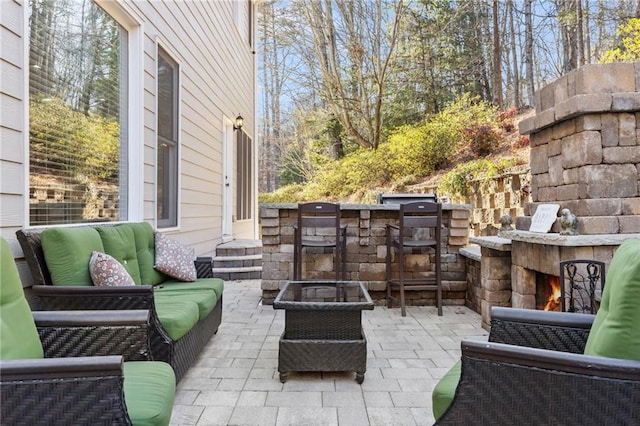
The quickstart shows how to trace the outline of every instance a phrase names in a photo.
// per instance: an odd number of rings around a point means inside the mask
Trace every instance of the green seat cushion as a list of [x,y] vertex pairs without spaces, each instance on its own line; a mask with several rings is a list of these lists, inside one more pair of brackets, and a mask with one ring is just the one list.
[[640,240],[626,240],[616,251],[613,257],[607,274],[605,286],[600,306],[588,337],[584,353],[588,355],[635,360],[640,360]]
[[10,247],[4,238],[0,238],[0,360],[21,359],[38,359],[43,358],[43,350],[30,308],[25,298],[23,289]]
[[145,285],[156,285],[165,281],[167,276],[154,269],[155,261],[155,242],[154,231],[151,225],[146,222],[128,223],[118,225],[118,227],[128,228],[133,230],[138,263],[140,270],[141,283]]
[[124,394],[129,416],[134,426],[167,426],[170,421],[175,394],[175,374],[170,365],[163,362],[153,361],[132,361],[124,363]]
[[215,291],[218,298],[222,296],[224,287],[224,281],[218,278],[200,278],[194,282],[186,282],[171,280],[164,281],[160,286],[155,287],[158,289],[162,289],[162,291],[171,291],[178,290],[178,291],[206,289]]
[[179,300],[161,296],[161,297],[154,296],[154,301],[157,315],[160,322],[167,333],[174,341],[179,339],[192,329],[195,324],[199,321],[199,307],[195,302],[191,301]]
[[79,286],[93,286],[89,270],[89,262],[93,251],[104,253],[104,247],[98,231],[92,227],[79,227],[77,228],[51,228],[44,230],[41,234],[41,240],[46,262],[54,285]]
[[119,226],[103,226],[96,228],[101,238],[105,252],[117,260],[122,265],[132,278],[135,284],[141,284],[140,270],[137,255],[133,230],[129,227]]
[[192,290],[187,289],[182,291],[178,290],[165,290],[165,288],[160,288],[156,287],[154,294],[154,301],[157,306],[157,302],[170,304],[170,303],[178,301],[195,303],[198,307],[198,319],[200,320],[206,318],[216,305],[218,298],[216,294],[213,290],[206,289]]
[[435,387],[432,394],[432,410],[435,420],[439,419],[447,410],[454,398],[455,393],[461,374],[461,361],[458,361],[440,380]]

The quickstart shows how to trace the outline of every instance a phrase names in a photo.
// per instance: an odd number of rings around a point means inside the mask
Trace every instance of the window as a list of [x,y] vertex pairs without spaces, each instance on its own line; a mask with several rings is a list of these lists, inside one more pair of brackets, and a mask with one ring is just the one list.
[[168,227],[177,226],[178,188],[178,75],[178,66],[161,47],[158,51],[157,85],[158,89],[157,156],[157,221],[158,227]]
[[102,221],[123,221],[128,217],[127,106],[127,31],[102,9],[92,2],[44,0],[30,0],[29,91],[29,225],[44,225]]
[[252,181],[253,172],[252,141],[242,129],[237,131],[237,149],[236,168],[237,172],[236,205],[236,216],[237,220],[244,220],[252,218],[253,201],[252,192],[253,192]]

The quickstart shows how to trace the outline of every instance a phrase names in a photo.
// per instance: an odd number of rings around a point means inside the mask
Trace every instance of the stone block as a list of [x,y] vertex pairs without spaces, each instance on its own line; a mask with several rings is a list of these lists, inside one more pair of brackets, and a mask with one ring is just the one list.
[[616,114],[607,113],[601,115],[602,126],[601,129],[601,133],[602,147],[608,147],[617,146],[619,139],[618,135],[619,131],[619,127],[618,118]]
[[539,95],[540,103],[536,105],[537,115],[549,109],[554,107],[556,103],[555,100],[555,88],[556,84],[555,82],[545,86],[538,91]]
[[601,118],[601,114],[586,114],[575,118],[575,124],[576,122],[575,131],[577,132],[588,131],[592,130],[595,131],[600,130],[602,125]]
[[363,281],[381,281],[386,279],[386,269],[385,264],[381,263],[377,264],[359,264],[359,279]]
[[601,136],[600,132],[592,131],[586,131],[568,137],[564,139],[562,154],[563,160],[563,167],[566,169],[577,167],[587,164],[600,164],[602,161],[602,149]]
[[631,216],[622,216],[618,217],[619,224],[620,228],[620,233],[640,233],[640,215],[635,215]]
[[540,145],[542,146],[531,147],[530,154],[530,169],[532,174],[539,174],[548,172],[548,145]]
[[583,66],[576,70],[576,92],[580,94],[601,93],[631,93],[636,92],[636,79],[634,65],[633,63],[613,63],[609,64],[590,64]]
[[531,133],[535,128],[535,116],[534,118],[533,116],[526,119],[520,121],[518,125],[519,133],[522,135],[526,135]]
[[622,214],[627,215],[640,215],[640,198],[628,198],[622,200]]
[[536,196],[537,201],[544,203],[549,202],[557,201],[557,188],[555,187],[547,187],[545,188],[540,188],[537,192],[537,198]]
[[264,207],[260,209],[260,217],[264,219],[265,218],[279,218],[279,209],[273,208],[266,208]]
[[569,185],[561,185],[556,188],[556,201],[577,200],[579,197],[579,184],[571,184]]
[[634,92],[636,93],[617,93],[613,94],[612,109],[614,111],[635,111],[640,110],[640,93]]
[[550,156],[548,160],[549,174],[550,182],[551,186],[557,186],[563,184],[563,159],[564,157],[560,155]]
[[619,146],[617,147],[603,148],[603,157],[604,163],[609,164],[619,164],[636,163],[640,163],[640,149],[635,146]]
[[386,291],[387,286],[387,282],[383,280],[384,281],[368,281],[367,283],[367,287],[368,291],[372,292],[375,291]]
[[636,121],[635,114],[631,113],[624,113],[619,115],[619,146],[636,146]]
[[580,168],[581,198],[619,198],[636,197],[638,193],[638,172],[635,166],[631,164],[617,165],[607,164],[609,165],[597,165],[585,166]]
[[511,303],[513,308],[532,309],[536,307],[535,295],[522,295],[512,291]]
[[594,234],[615,234],[619,233],[619,222],[617,217],[606,216],[606,217],[599,216],[595,217],[580,217],[578,225],[578,232],[583,235]]
[[566,184],[571,184],[578,183],[579,177],[579,169],[577,168],[573,168],[571,169],[567,169],[563,170],[563,183]]
[[501,291],[486,291],[483,295],[483,299],[494,306],[509,306],[500,304],[508,302],[511,300],[511,290],[505,290]]
[[261,281],[261,290],[272,291],[280,290],[279,281],[266,279],[264,277],[264,270],[263,273],[263,278]]
[[554,186],[553,182],[549,173],[544,173],[536,176],[536,177],[537,188]]
[[468,236],[462,237],[456,237],[452,236],[450,237],[449,238],[449,245],[452,246],[466,246],[468,243]]
[[454,219],[469,219],[471,210],[467,209],[455,209],[451,211],[451,218]]
[[547,127],[551,125],[555,122],[555,112],[553,108],[552,108],[539,112],[535,117],[534,115],[536,129],[539,129]]
[[565,120],[576,116],[576,115],[596,112],[609,111],[611,107],[612,99],[612,94],[605,94],[598,93],[594,94],[583,94],[577,95],[565,101],[558,103],[555,108],[555,121]]
[[576,133],[576,119],[571,119],[559,123],[552,127],[552,131],[553,139],[561,139],[572,134]]
[[616,216],[622,214],[622,199],[618,198],[613,198],[603,199],[600,198],[596,199],[587,199],[578,201],[578,208],[571,211],[579,217],[581,216]]
[[555,139],[551,141],[550,141],[548,145],[548,153],[549,157],[559,156],[562,152],[562,147],[563,143],[562,139]]
[[569,98],[568,87],[568,76],[564,75],[556,80],[552,85],[554,92],[554,104],[557,104]]

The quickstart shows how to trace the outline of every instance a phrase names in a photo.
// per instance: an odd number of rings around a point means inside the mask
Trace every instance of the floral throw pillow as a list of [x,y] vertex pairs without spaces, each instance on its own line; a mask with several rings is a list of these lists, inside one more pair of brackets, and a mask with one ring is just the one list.
[[126,270],[123,265],[119,263],[116,259],[109,255],[101,252],[93,251],[89,264],[89,270],[92,281],[95,286],[126,286],[135,285],[134,280]]
[[197,280],[197,273],[194,262],[194,254],[193,250],[174,240],[168,238],[159,232],[155,232],[155,269],[171,277],[180,281],[187,281],[192,282]]

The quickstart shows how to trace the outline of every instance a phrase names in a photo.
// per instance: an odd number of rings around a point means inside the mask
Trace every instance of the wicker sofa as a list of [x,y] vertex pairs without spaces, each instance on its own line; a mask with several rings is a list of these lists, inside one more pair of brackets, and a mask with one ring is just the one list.
[[4,239],[0,238],[0,355],[0,410],[3,425],[47,425],[112,424],[148,426],[154,425],[161,426],[169,424],[175,393],[175,376],[170,366],[163,362],[149,361],[148,341],[145,337],[149,322],[149,312],[145,310],[111,311],[31,312],[26,300],[10,248]]
[[[173,280],[154,269],[155,255],[154,230],[147,222],[110,225],[96,225],[40,230],[18,230],[17,235],[31,272],[33,281],[34,310],[113,310],[143,309],[149,311],[151,326],[148,333],[151,359],[168,362],[173,368],[178,382],[210,339],[217,331],[222,319],[222,303],[223,281],[212,277],[210,263],[204,267],[197,267],[198,279],[194,282],[184,282]],[[88,270],[88,264],[92,251],[101,251],[114,257],[134,276],[138,274],[140,283],[136,285],[115,287],[93,286]]]
[[493,307],[489,342],[463,341],[461,362],[457,363],[437,384],[432,395],[434,416],[438,425],[511,424],[525,425],[554,424],[596,425],[607,424],[623,425],[640,424],[640,302],[640,240],[627,240],[616,252],[610,266],[600,308],[596,315]]

